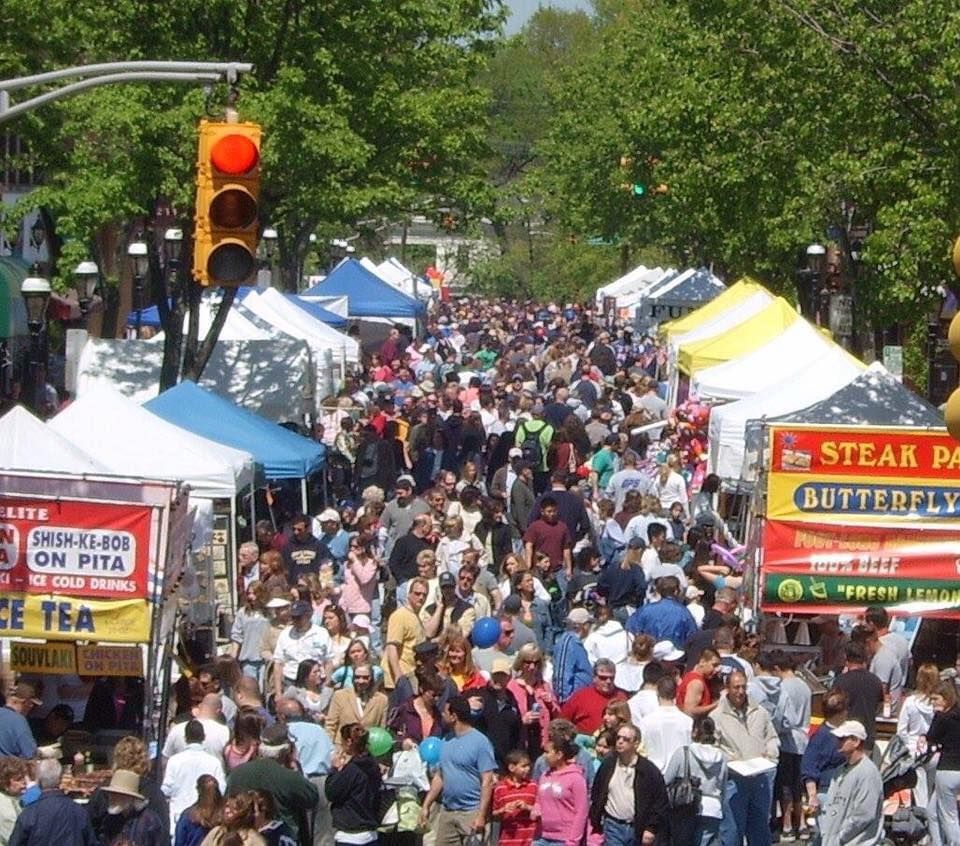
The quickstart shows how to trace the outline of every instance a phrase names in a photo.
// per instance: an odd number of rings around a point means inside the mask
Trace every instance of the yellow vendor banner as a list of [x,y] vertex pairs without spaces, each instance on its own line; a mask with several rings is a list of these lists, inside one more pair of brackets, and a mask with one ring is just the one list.
[[867,524],[927,523],[932,528],[960,524],[960,445],[944,431],[785,427],[771,427],[771,459],[767,491],[767,518],[820,523]]
[[15,673],[36,674],[73,674],[77,673],[76,650],[75,644],[59,642],[37,643],[11,641],[10,647],[10,667]]
[[150,641],[150,618],[148,601],[140,599],[131,599],[111,601],[59,596],[41,596],[30,594],[0,594],[0,637],[21,637],[68,641],[108,641],[122,643],[142,643]]

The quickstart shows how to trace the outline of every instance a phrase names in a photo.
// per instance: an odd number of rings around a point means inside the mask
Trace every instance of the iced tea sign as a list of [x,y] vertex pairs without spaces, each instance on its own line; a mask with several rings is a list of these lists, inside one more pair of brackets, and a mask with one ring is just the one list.
[[147,572],[149,564],[152,508],[139,505],[95,502],[71,499],[44,500],[0,495],[0,592],[67,595],[106,598],[145,598],[147,594]]

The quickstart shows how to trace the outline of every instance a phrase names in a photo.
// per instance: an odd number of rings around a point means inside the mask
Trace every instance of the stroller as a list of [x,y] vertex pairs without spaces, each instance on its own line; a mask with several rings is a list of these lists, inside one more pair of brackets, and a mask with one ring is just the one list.
[[913,791],[917,783],[917,768],[928,761],[932,753],[928,752],[921,756],[914,756],[909,750],[904,740],[898,735],[893,735],[880,761],[880,771],[884,795],[883,812],[884,818],[885,846],[912,846],[927,837],[929,830],[927,810],[914,804]]

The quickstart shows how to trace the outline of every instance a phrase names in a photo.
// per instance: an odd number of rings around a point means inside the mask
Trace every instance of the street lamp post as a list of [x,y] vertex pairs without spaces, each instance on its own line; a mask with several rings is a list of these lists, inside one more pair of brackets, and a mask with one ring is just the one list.
[[38,276],[26,277],[21,286],[21,295],[25,304],[31,339],[31,348],[29,364],[27,402],[36,414],[43,416],[46,375],[46,348],[45,337],[47,308],[51,293],[51,287],[49,281]]
[[270,268],[270,287],[278,290],[279,262],[279,239],[277,230],[272,227],[266,227],[262,234],[262,240],[265,252]]
[[89,259],[79,263],[73,271],[74,281],[74,289],[76,293],[81,314],[81,319],[86,322],[92,300],[96,292],[99,279],[99,269],[97,264]]
[[806,247],[806,267],[796,270],[797,286],[801,312],[807,319],[819,323],[821,290],[826,262],[826,250],[822,245],[815,243]]
[[149,268],[149,260],[147,244],[139,238],[128,245],[127,254],[131,260],[134,276],[133,294],[135,314],[135,321],[134,338],[139,340],[142,320],[143,296],[143,290],[144,278]]
[[179,260],[183,237],[183,231],[178,228],[168,228],[164,234],[164,260],[165,294],[169,299],[175,289],[179,264]]

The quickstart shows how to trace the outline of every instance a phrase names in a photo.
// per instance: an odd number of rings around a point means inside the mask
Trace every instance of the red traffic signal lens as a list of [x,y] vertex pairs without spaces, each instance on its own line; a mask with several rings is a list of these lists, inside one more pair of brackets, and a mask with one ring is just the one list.
[[247,136],[240,134],[231,134],[220,137],[213,146],[210,155],[213,166],[222,173],[230,175],[242,175],[248,173],[259,163],[259,151],[255,143]]
[[249,193],[244,188],[228,188],[219,192],[212,200],[209,207],[209,215],[211,222],[215,227],[225,229],[243,229],[253,224],[257,217],[257,203]]
[[249,249],[241,244],[233,242],[225,242],[214,248],[210,254],[207,263],[207,271],[210,278],[215,284],[241,284],[252,277],[255,267],[255,260]]

